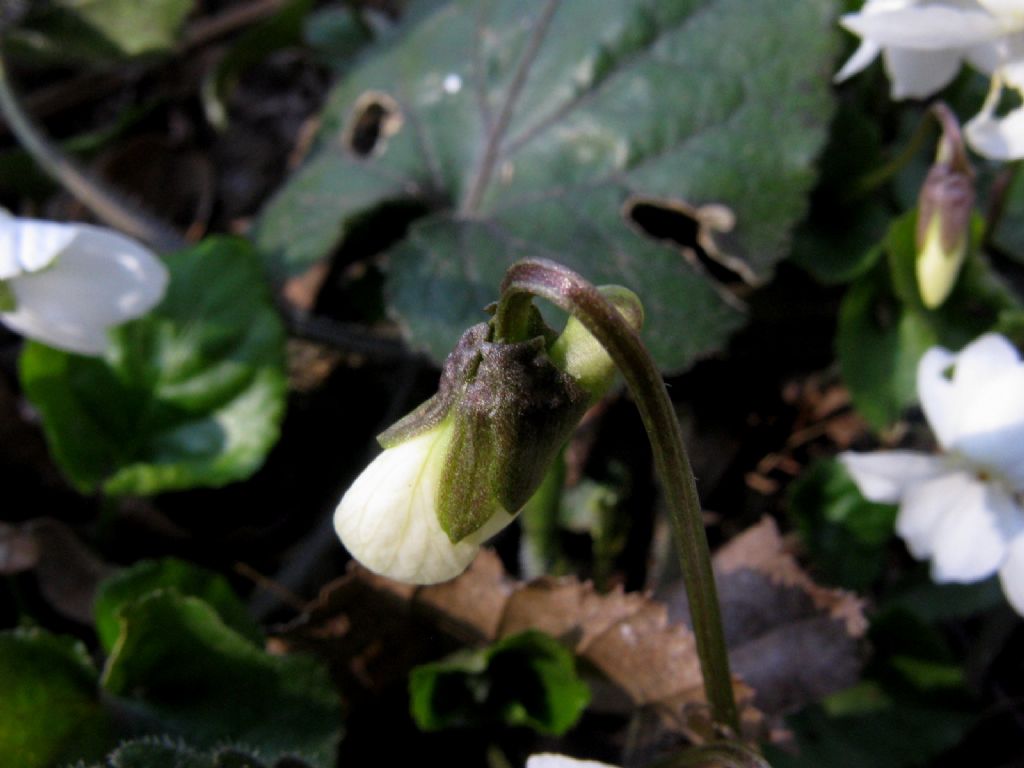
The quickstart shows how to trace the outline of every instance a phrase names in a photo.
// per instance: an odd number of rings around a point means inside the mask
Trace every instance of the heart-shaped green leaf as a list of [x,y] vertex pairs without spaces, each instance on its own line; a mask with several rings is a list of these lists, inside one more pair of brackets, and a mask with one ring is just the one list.
[[200,598],[216,610],[224,623],[255,644],[261,645],[264,639],[262,632],[228,582],[223,576],[188,562],[171,558],[142,561],[104,580],[97,589],[94,604],[96,630],[102,645],[108,653],[113,649],[120,629],[119,615],[122,608],[158,590],[173,590],[177,593]]
[[81,757],[91,758],[106,751],[113,737],[110,723],[101,707],[97,689],[97,673],[83,645],[71,638],[58,636],[37,630],[29,631],[17,630],[0,633],[0,764],[25,768],[51,768]]
[[626,285],[642,296],[650,322],[644,336],[662,367],[677,368],[720,346],[742,320],[735,301],[693,254],[700,250],[749,282],[764,280],[787,251],[792,225],[801,217],[831,110],[830,81],[834,38],[832,0],[778,0],[751,11],[748,0],[621,0],[596,7],[591,0],[455,0],[415,4],[400,33],[381,44],[333,93],[324,111],[319,142],[305,165],[261,214],[256,240],[277,275],[293,274],[324,258],[343,241],[352,222],[390,200],[415,200],[431,209],[389,253],[388,302],[414,342],[440,359],[494,298],[503,272],[517,258],[542,256],[561,261],[594,282]]
[[105,358],[89,358],[58,351],[37,343],[27,343],[20,362],[21,382],[40,414],[52,452],[67,475],[83,492],[101,488],[111,494],[147,494],[199,486],[218,486],[248,477],[258,468],[277,439],[285,405],[284,330],[272,306],[258,261],[246,241],[215,237],[166,258],[172,280],[163,302],[149,315],[115,330]]
[[102,685],[108,693],[132,699],[132,706],[159,724],[162,731],[188,737],[190,742],[207,746],[229,742],[248,744],[269,760],[281,754],[300,754],[320,768],[332,765],[341,727],[340,705],[325,668],[314,660],[300,655],[272,656],[226,625],[215,609],[200,599],[169,590],[153,593],[120,609],[121,634],[104,670]]

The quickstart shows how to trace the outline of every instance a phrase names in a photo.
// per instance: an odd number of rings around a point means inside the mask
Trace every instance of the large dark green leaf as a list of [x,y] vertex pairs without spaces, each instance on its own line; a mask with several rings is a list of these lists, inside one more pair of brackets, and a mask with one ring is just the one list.
[[97,689],[97,674],[84,647],[78,641],[40,631],[24,631],[0,632],[0,765],[22,768],[52,768],[78,758],[92,758],[106,750],[112,737],[109,723],[101,709]]
[[507,637],[483,649],[458,652],[443,660],[416,667],[410,675],[411,712],[418,726],[425,730],[464,727],[527,726],[543,733],[562,734],[576,723],[590,699],[589,688],[576,674],[574,654],[550,636],[532,630]]
[[132,699],[132,705],[159,724],[164,731],[188,737],[190,742],[205,745],[235,742],[252,746],[269,759],[284,753],[298,753],[320,767],[331,766],[340,731],[340,704],[325,669],[313,659],[296,655],[282,657],[270,655],[228,626],[211,606],[201,600],[169,591],[156,592],[120,609],[121,634],[104,672],[102,685],[111,694]]
[[62,352],[34,342],[26,345],[19,364],[23,387],[41,414],[49,444],[62,469],[82,491],[143,494],[200,486],[218,486],[247,477],[258,468],[278,437],[285,399],[284,333],[265,286],[260,267],[249,245],[240,239],[216,238],[166,257],[172,280],[163,302],[150,315],[114,330],[106,358],[89,358]]
[[389,253],[389,297],[392,310],[415,342],[440,359],[493,299],[506,266],[525,256],[553,257],[597,283],[621,283],[641,294],[649,320],[647,340],[661,365],[675,369],[720,346],[742,319],[714,282],[675,245],[649,238],[628,220],[629,201],[641,199],[662,207],[677,241],[695,243],[697,219],[722,222],[722,205],[735,216],[735,226],[705,231],[709,252],[752,280],[764,279],[787,250],[792,226],[805,210],[805,198],[831,110],[829,87],[834,39],[832,0],[780,0],[751,9],[747,0],[621,0],[596,7],[590,0],[456,0],[415,6],[400,34],[378,46],[332,95],[324,111],[320,139],[308,162],[263,212],[256,239],[277,275],[297,273],[331,253],[357,218],[388,201],[415,199],[432,208]]
[[168,559],[142,561],[103,581],[97,590],[94,606],[96,630],[102,645],[108,653],[113,649],[120,629],[119,614],[122,608],[155,591],[169,589],[181,594],[200,598],[215,609],[224,623],[254,643],[263,644],[262,632],[223,576],[182,560]]

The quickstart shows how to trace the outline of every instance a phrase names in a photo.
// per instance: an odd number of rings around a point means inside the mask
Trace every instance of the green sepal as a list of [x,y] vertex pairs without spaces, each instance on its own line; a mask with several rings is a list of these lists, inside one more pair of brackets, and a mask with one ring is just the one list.
[[454,543],[478,530],[500,508],[515,515],[542,482],[545,472],[589,406],[590,396],[572,377],[557,368],[547,356],[543,337],[523,342],[498,344],[481,342],[475,369],[452,406],[453,432],[438,493],[438,522]]
[[0,280],[0,312],[14,312],[17,308],[17,301],[13,291],[7,281]]
[[[379,435],[376,440],[384,448],[390,448],[436,427],[447,415],[453,403],[460,394],[465,383],[473,378],[479,361],[481,344],[493,339],[493,327],[488,323],[479,323],[466,330],[444,362],[437,393]],[[525,338],[532,339],[538,337],[542,339],[546,348],[552,345],[558,334],[546,325],[539,311],[531,305]],[[492,314],[496,305],[492,304],[485,309]]]
[[[570,316],[562,333],[550,347],[549,355],[556,367],[572,376],[590,395],[592,403],[597,401],[611,388],[617,369],[608,352],[575,316]],[[639,332],[644,322],[644,308],[639,298],[632,290],[616,285],[599,286],[598,291],[614,306],[632,329]]]

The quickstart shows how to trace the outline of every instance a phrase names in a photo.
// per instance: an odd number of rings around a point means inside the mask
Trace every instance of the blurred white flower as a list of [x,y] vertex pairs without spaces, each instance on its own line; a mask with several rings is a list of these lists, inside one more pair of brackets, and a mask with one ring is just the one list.
[[430,584],[450,580],[466,569],[484,541],[509,524],[515,518],[498,507],[483,527],[454,544],[442,529],[437,514],[437,497],[452,432],[451,420],[445,420],[434,428],[384,450],[360,475],[344,495],[335,512],[334,521],[337,534],[352,556],[373,572],[407,583]]
[[608,764],[595,761],[584,760],[580,760],[556,754],[545,753],[534,755],[529,757],[526,764],[526,768],[616,768]]
[[996,111],[1005,86],[1024,93],[1024,4],[1018,0],[868,0],[860,12],[843,16],[842,25],[863,39],[861,45],[836,76],[839,82],[863,70],[881,53],[890,80],[893,99],[926,98],[952,82],[964,62],[992,78],[990,93],[980,113],[965,126],[965,135],[974,150],[992,159],[1006,160],[1024,157],[1024,107],[1019,107],[1000,118]]
[[139,243],[111,230],[86,224],[49,222],[0,215],[0,321],[22,335],[63,350],[86,355],[102,355],[107,346],[107,331],[112,327],[145,314],[162,299],[169,275],[158,257]]
[[932,560],[932,578],[937,582],[977,582],[998,572],[1006,596],[1017,612],[1024,614],[1024,371],[1024,365],[1016,348],[1001,335],[988,334],[972,342],[957,355],[938,347],[930,349],[921,359],[917,374],[918,395],[925,414],[943,452],[937,455],[906,451],[842,454],[840,458],[865,497],[877,503],[899,503],[896,530],[916,558]]

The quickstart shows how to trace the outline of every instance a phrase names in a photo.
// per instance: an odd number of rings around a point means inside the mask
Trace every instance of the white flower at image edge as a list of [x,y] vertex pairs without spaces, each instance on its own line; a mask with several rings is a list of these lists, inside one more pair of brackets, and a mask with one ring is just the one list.
[[107,346],[107,333],[110,328],[145,314],[162,299],[168,282],[167,270],[156,255],[134,240],[108,229],[86,224],[50,222],[0,215],[0,321],[13,330],[29,338],[66,351],[87,355],[102,355]]
[[450,423],[446,421],[433,428],[383,451],[362,473],[344,495],[335,512],[334,521],[336,532],[350,554],[371,571],[398,581],[419,584],[432,584],[449,580],[463,572],[474,558],[483,542],[509,524],[515,518],[499,508],[479,530],[455,544],[442,529],[437,516],[437,496],[452,429]]
[[917,390],[923,411],[944,453],[937,455],[908,451],[842,454],[840,458],[865,497],[874,502],[899,504],[896,529],[916,559],[930,559],[934,581],[967,583],[983,580],[998,572],[1004,592],[1017,613],[1024,614],[1024,392],[1024,366],[1015,347],[1001,335],[989,334],[974,341],[956,355],[943,348],[932,348],[922,357],[917,370]]
[[526,768],[617,768],[605,763],[587,760],[580,760],[556,754],[548,753],[534,755],[529,757],[526,763]]
[[992,78],[990,92],[981,110],[965,127],[965,136],[974,150],[991,159],[1006,160],[1024,158],[1024,107],[1017,107],[1001,118],[996,113],[1004,86],[1024,93],[1024,2],[1016,0],[868,0],[860,12],[843,16],[841,24],[862,39],[862,43],[836,76],[836,81],[842,81],[862,71],[881,53],[890,80],[893,99],[927,98],[951,83],[964,62]]

